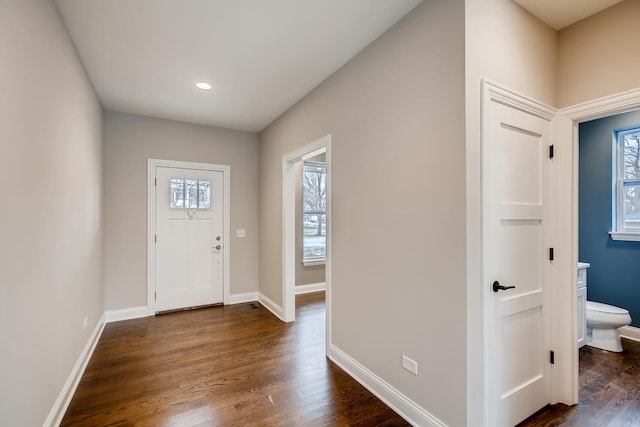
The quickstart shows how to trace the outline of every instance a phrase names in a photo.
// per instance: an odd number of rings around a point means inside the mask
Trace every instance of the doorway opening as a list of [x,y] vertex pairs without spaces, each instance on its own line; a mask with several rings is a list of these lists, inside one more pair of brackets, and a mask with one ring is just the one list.
[[331,134],[322,138],[283,156],[283,196],[282,253],[282,272],[283,276],[282,297],[282,317],[285,322],[295,321],[296,283],[296,223],[300,224],[296,214],[296,200],[298,177],[303,162],[324,155],[326,174],[324,183],[326,196],[325,214],[314,214],[313,219],[320,222],[320,228],[326,236],[325,247],[325,260],[324,277],[326,301],[326,341],[327,349],[330,344],[331,300]]
[[571,395],[571,404],[579,403],[579,355],[577,318],[578,320],[578,290],[576,284],[576,270],[579,259],[579,164],[580,123],[629,112],[640,109],[640,88],[587,102],[560,110],[557,121],[558,139],[562,147],[566,147],[566,154],[557,158],[560,163],[558,182],[558,237],[562,245],[561,251],[566,255],[566,261],[560,261],[560,272],[568,288],[557,295],[560,304],[566,307],[572,307],[568,321],[572,326],[569,336],[561,338],[559,345],[569,347],[571,368],[567,376],[558,376],[558,390],[565,389],[567,384],[572,386],[567,390]]

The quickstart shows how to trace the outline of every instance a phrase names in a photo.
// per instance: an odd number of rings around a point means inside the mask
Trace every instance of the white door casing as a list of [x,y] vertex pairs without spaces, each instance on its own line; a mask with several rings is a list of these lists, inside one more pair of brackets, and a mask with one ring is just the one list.
[[326,309],[326,342],[328,355],[331,342],[331,307],[332,285],[331,275],[332,255],[332,219],[331,208],[332,204],[331,193],[332,195],[331,135],[327,135],[319,139],[283,156],[282,163],[282,292],[282,314],[281,319],[286,322],[295,321],[295,198],[296,194],[295,185],[296,181],[295,164],[322,153],[326,154],[326,239],[325,284],[326,287],[325,303]]
[[[551,269],[548,250],[552,247],[550,233],[552,220],[550,185],[550,162],[549,155],[552,109],[485,82],[484,83],[482,157],[483,192],[482,197],[482,221],[484,341],[483,347],[486,426],[513,426],[551,401],[551,371],[549,362],[551,309],[549,288]],[[492,289],[494,282],[516,288],[496,291]]]
[[[227,241],[229,234],[229,166],[158,160],[150,159],[149,163],[148,274],[148,309],[150,316],[158,312],[225,302],[229,300],[229,245]],[[211,181],[211,207],[207,209],[169,208],[169,183],[171,178],[199,179]]]

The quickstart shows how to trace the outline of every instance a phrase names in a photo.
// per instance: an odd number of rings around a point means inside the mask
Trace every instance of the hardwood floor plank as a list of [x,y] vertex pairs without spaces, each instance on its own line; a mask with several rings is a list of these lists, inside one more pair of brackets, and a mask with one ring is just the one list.
[[325,328],[324,293],[300,295],[297,299],[297,321],[292,324],[284,324],[260,305],[243,304],[181,312],[108,324],[103,334],[62,422],[62,426],[243,426],[331,426],[335,425],[366,426],[405,426],[409,424],[325,357]]
[[519,427],[563,426],[568,427],[597,427],[640,426],[640,343],[623,339],[624,352],[620,353],[609,352],[585,346],[580,349],[579,394],[579,404],[572,407],[560,404],[550,406],[540,411],[521,423]]

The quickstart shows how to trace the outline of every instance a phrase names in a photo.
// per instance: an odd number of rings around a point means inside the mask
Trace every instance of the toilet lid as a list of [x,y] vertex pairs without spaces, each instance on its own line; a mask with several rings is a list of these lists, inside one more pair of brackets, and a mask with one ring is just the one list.
[[628,314],[628,310],[619,307],[592,301],[587,301],[586,306],[587,310],[595,311],[604,313],[617,314]]

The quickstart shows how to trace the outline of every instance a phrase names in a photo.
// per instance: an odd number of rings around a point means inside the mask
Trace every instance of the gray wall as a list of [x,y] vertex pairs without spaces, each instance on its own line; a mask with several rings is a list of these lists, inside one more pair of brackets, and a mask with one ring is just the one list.
[[[33,0],[8,0],[0,2],[0,179],[3,184],[0,206],[0,336],[3,340],[0,355],[0,425],[14,427],[43,425],[67,379],[102,315],[104,306],[103,267],[102,114],[102,110],[56,8],[51,1]],[[89,319],[87,329],[82,328],[85,316]]]
[[636,55],[640,38],[640,27],[637,22],[640,15],[640,0],[625,0],[601,12],[578,22],[558,32],[557,103],[558,107],[565,107],[613,94],[640,87],[640,55]]
[[640,125],[640,110],[580,124],[579,163],[579,260],[592,264],[587,273],[587,290],[588,300],[606,303],[622,307],[630,311],[633,326],[640,327],[640,242],[620,241],[612,240],[608,234],[612,226],[612,205],[613,201],[612,188],[613,165],[612,138],[614,130]]
[[[281,303],[282,156],[325,135],[332,134],[333,231],[332,286],[332,343],[378,376],[449,425],[460,426],[466,424],[466,318],[465,231],[464,1],[427,0],[260,134],[260,284],[262,293],[277,303]],[[420,374],[417,378],[403,370],[400,363],[402,353],[418,361]]]
[[[148,158],[231,165],[231,236],[227,239],[231,260],[231,295],[258,291],[258,138],[256,134],[107,111],[105,117],[105,232],[105,267],[106,311],[147,305],[147,162]],[[238,227],[246,230],[246,238],[235,238]]]

